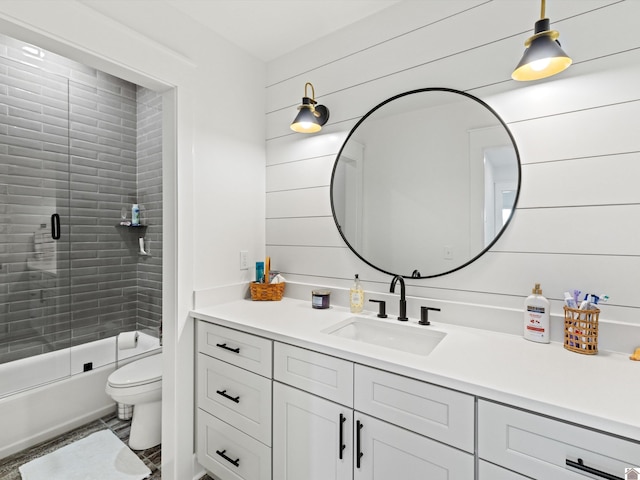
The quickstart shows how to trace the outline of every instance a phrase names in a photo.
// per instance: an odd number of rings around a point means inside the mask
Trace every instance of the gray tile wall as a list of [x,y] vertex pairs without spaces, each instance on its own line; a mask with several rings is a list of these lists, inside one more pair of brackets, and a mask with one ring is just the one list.
[[156,330],[160,326],[162,309],[162,97],[157,92],[138,86],[137,93],[138,106],[137,145],[138,177],[137,175],[138,197],[141,206],[144,223],[148,225],[145,236],[146,246],[149,256],[141,256],[138,265],[138,328],[150,328]]
[[[153,92],[140,90],[143,105],[139,107],[137,86],[48,52],[44,52],[0,35],[0,234],[0,363],[115,335],[121,331],[159,325],[161,305],[161,141],[160,98]],[[145,232],[151,239],[152,257],[139,257],[137,239],[141,229],[119,227],[121,207],[126,207],[129,220],[131,203],[140,203],[148,227]],[[62,220],[60,241],[50,242],[50,215],[58,212]]]

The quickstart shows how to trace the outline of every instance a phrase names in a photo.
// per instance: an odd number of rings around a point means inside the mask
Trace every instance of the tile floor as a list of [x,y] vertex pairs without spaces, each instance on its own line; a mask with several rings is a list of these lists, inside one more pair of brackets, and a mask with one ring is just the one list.
[[[129,440],[130,422],[118,419],[115,410],[112,414],[78,428],[51,440],[42,443],[0,460],[0,480],[21,480],[21,476],[18,470],[19,466],[33,459],[44,455],[98,431],[109,428],[125,443]],[[161,447],[157,446],[152,448],[135,452],[151,471],[150,480],[161,480]],[[214,480],[206,475],[199,480]]]

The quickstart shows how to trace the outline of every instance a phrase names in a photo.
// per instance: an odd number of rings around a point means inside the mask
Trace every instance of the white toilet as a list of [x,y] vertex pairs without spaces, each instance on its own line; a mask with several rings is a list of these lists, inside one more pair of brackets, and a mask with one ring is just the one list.
[[125,365],[109,375],[106,387],[106,393],[112,397],[116,402],[128,405],[133,405],[133,416],[130,429],[129,447],[134,450],[143,450],[161,444],[161,414],[162,362],[160,353],[134,361]]

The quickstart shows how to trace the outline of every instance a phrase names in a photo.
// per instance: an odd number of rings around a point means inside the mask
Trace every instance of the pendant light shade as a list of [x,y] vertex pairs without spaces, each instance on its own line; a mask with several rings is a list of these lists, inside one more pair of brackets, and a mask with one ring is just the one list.
[[[329,118],[329,112],[328,108],[322,105],[316,105],[314,88],[312,84],[308,82],[305,85],[305,95],[302,99],[302,103],[298,108],[299,112],[290,127],[294,131],[300,133],[315,133],[320,131],[322,126],[326,124]],[[310,86],[312,94],[309,98],[307,90]]]
[[535,23],[534,35],[525,42],[526,49],[521,60],[512,74],[513,79],[519,81],[528,81],[542,79],[557,74],[569,67],[572,62],[571,58],[563,51],[558,41],[559,33],[554,30],[550,30],[550,23],[549,19],[544,17],[545,13],[545,0],[542,0],[541,15],[541,19]]

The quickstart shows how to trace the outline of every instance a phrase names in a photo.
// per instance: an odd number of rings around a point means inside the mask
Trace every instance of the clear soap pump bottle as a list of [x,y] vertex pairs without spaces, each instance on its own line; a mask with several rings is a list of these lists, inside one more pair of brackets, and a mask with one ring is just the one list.
[[350,309],[351,313],[360,313],[363,311],[364,303],[364,291],[361,287],[358,274],[355,274],[354,283],[350,290]]

